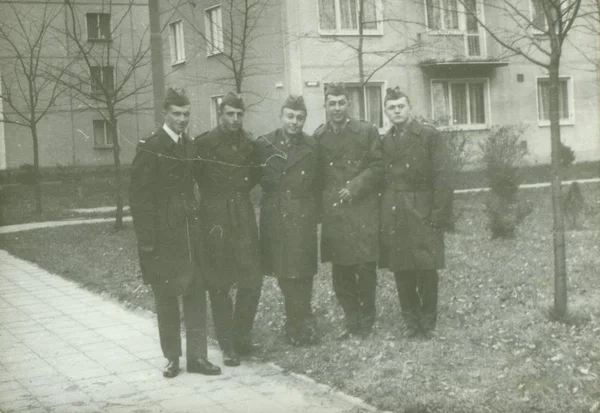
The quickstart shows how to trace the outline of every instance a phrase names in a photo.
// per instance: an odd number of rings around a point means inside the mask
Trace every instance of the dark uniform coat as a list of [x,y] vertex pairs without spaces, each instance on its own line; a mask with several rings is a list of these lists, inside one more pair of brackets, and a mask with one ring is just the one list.
[[282,129],[278,130],[257,139],[261,155],[261,163],[265,164],[261,181],[263,192],[261,202],[260,223],[261,257],[265,273],[274,275],[279,278],[289,278],[312,277],[317,271],[317,249],[318,197],[317,178],[318,156],[316,144],[313,138],[305,134],[291,141],[287,148]]
[[195,243],[194,235],[197,231],[197,205],[193,190],[193,164],[196,152],[196,146],[184,137],[183,144],[176,144],[162,128],[145,140],[140,141],[132,166],[132,172],[130,184],[130,207],[139,246],[155,248],[153,253],[140,252],[140,262],[144,283],[158,285],[171,290],[174,295],[182,295],[195,277]]
[[250,190],[260,181],[261,171],[258,151],[255,143],[246,131],[235,134],[228,133],[218,127],[213,130],[197,137],[195,141],[200,159],[196,164],[195,173],[200,192],[200,236],[201,262],[204,277],[209,287],[226,288],[247,277],[259,277],[263,274],[260,265],[258,231],[255,211],[250,199]]
[[[349,120],[340,133],[336,134],[330,124],[326,124],[315,131],[315,138],[318,143],[323,171],[322,216],[321,258],[323,262],[331,261],[336,264],[349,265],[377,261],[379,257],[379,195],[383,174],[383,169],[380,139],[377,128],[373,125],[359,120]],[[340,202],[339,191],[343,188],[348,188],[353,196],[351,202]]]
[[450,161],[447,147],[440,134],[434,127],[412,120],[401,133],[393,126],[383,138],[383,154],[385,166],[385,186],[382,199],[381,228],[382,256],[379,264],[381,268],[388,268],[393,271],[438,269],[444,267],[444,235],[442,229],[445,209],[452,198]]

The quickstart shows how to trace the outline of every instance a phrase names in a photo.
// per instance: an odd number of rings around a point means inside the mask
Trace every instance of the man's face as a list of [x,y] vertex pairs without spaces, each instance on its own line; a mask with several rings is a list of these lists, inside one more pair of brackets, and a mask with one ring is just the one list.
[[180,106],[170,105],[168,109],[164,110],[163,113],[166,125],[174,132],[177,134],[181,134],[185,131],[187,127],[189,122],[190,112],[190,105]]
[[348,114],[350,106],[350,102],[347,96],[343,95],[326,95],[325,108],[328,119],[334,123],[342,124],[348,118]]
[[388,100],[385,104],[385,111],[386,115],[391,122],[395,125],[401,126],[410,120],[411,116],[411,106],[406,97],[402,97],[402,98],[394,100]]
[[235,132],[241,130],[243,126],[244,110],[232,107],[225,104],[220,115],[220,124],[226,131],[231,132]]
[[302,110],[295,110],[288,108],[283,108],[281,115],[282,127],[283,130],[286,135],[297,135],[301,133],[303,129],[306,119],[306,113]]

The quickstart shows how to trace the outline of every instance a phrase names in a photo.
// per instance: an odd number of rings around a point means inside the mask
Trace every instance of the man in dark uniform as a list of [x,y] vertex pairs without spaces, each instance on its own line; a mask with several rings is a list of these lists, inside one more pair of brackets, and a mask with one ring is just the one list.
[[179,372],[179,359],[181,355],[180,318],[178,296],[182,296],[186,334],[187,371],[211,375],[221,374],[221,369],[207,361],[206,322],[206,294],[203,279],[198,272],[194,237],[197,218],[197,207],[193,192],[192,164],[197,150],[185,133],[190,113],[190,103],[184,92],[169,89],[164,104],[164,125],[149,138],[140,142],[133,162],[130,186],[130,206],[137,238],[140,263],[144,282],[151,285],[155,298],[160,340],[163,353],[168,362],[163,372],[164,377],[175,377]]
[[[250,134],[243,129],[244,102],[236,93],[229,93],[223,98],[219,108],[219,126],[195,139],[199,160],[196,164],[195,174],[201,194],[200,211],[200,244],[203,270],[208,286],[217,338],[223,354],[225,366],[236,366],[240,364],[239,355],[249,355],[255,348],[251,339],[251,332],[260,297],[262,284],[262,270],[260,265],[258,231],[255,211],[250,199],[250,192],[260,179],[261,169],[258,149]],[[235,307],[231,298],[235,292]]]
[[447,216],[444,212],[452,200],[451,171],[447,146],[436,129],[412,118],[410,101],[407,95],[397,89],[388,89],[385,99],[385,112],[393,125],[383,139],[383,151],[385,170],[385,186],[382,199],[381,252],[380,268],[388,268],[394,272],[403,317],[410,336],[422,335],[428,338],[436,325],[439,276],[437,270],[444,267],[444,229]]
[[316,324],[311,307],[313,278],[317,271],[317,258],[318,189],[318,154],[316,144],[313,138],[302,132],[308,114],[302,96],[289,96],[281,109],[282,127],[257,139],[261,155],[261,161],[264,165],[261,183],[263,194],[261,201],[260,224],[261,257],[265,273],[274,275],[277,279],[284,298],[286,318],[285,330],[288,341],[294,345],[304,345],[313,343],[316,338]]
[[325,107],[329,121],[315,131],[315,138],[318,143],[323,174],[321,258],[323,262],[332,261],[332,274],[334,291],[345,313],[347,329],[337,338],[342,339],[358,334],[364,336],[371,332],[375,321],[376,263],[379,257],[379,192],[383,175],[383,169],[380,139],[377,128],[369,123],[349,118],[350,102],[349,93],[343,84],[337,83],[326,86]]

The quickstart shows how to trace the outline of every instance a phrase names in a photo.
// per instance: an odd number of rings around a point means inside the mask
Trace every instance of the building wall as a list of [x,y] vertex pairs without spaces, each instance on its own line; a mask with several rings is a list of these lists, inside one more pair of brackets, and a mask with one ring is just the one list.
[[[102,119],[101,114],[79,99],[75,91],[70,90],[65,92],[38,125],[40,163],[41,167],[53,167],[57,165],[73,165],[97,166],[113,164],[112,148],[94,146],[93,119]],[[130,59],[141,42],[146,46],[149,40],[148,25],[148,8],[146,0],[135,0],[129,9],[129,2],[117,0],[111,2],[95,0],[76,1],[79,23],[85,32],[86,28],[85,19],[85,12],[111,12],[111,23],[113,30],[118,20],[121,24],[112,41],[114,62]],[[130,163],[135,152],[135,145],[145,132],[142,126],[152,121],[152,98],[151,87],[143,93],[139,93],[125,101],[120,107],[136,108],[134,113],[120,116],[118,120],[121,148],[121,161],[125,164]],[[25,164],[33,164],[32,136],[28,127],[7,123],[3,124],[6,153],[6,162],[4,168],[13,169]],[[49,6],[62,10],[54,21],[53,30],[49,34],[42,59],[50,65],[65,64],[72,61],[75,52],[72,44],[68,43],[64,34],[66,13],[62,1],[48,1]],[[10,16],[12,12],[11,7],[15,7],[22,13],[27,12],[31,22],[40,17],[45,5],[38,1],[25,1],[17,3],[8,3],[0,4],[0,13],[5,16]],[[6,45],[0,45],[0,73],[6,82],[13,82],[19,74],[14,69],[14,59],[7,53]],[[148,65],[135,72],[128,86],[143,84],[151,70]],[[3,109],[5,118],[12,116],[5,102]],[[87,71],[81,63],[78,68]],[[121,72],[117,68],[116,77]],[[0,169],[4,166],[0,160]],[[118,57],[114,50],[119,50]]]

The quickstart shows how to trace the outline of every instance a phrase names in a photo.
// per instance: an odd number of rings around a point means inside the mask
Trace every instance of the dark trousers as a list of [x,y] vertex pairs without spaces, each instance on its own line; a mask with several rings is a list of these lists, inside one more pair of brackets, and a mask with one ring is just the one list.
[[[230,352],[234,350],[236,345],[251,343],[251,334],[254,321],[261,294],[262,282],[262,277],[253,277],[240,282],[229,288],[211,289],[209,291],[215,331],[220,347],[223,352]],[[235,301],[233,296],[235,293]]]
[[374,324],[376,315],[375,299],[377,279],[375,262],[370,262],[352,265],[347,265],[333,264],[332,269],[333,287],[337,298],[344,311],[346,319],[346,326],[349,331],[356,332],[360,330],[367,331],[371,330]]
[[437,317],[437,308],[439,276],[437,270],[416,270],[412,271],[406,271],[394,272],[403,318],[408,328],[412,330],[417,330],[430,331],[435,329]]
[[308,277],[296,278],[278,278],[278,283],[283,295],[286,317],[286,332],[289,339],[294,343],[300,344],[304,342],[308,342],[314,340],[315,330],[315,320],[312,312],[311,303],[313,283],[313,276]]
[[[186,332],[186,355],[188,359],[207,358],[206,321],[206,292],[202,283],[194,283],[187,294],[182,297],[183,315]],[[152,285],[155,301],[161,347],[165,358],[174,359],[182,356],[180,325],[180,310],[178,297],[172,295],[157,285]]]

